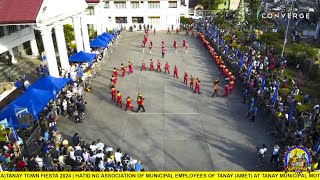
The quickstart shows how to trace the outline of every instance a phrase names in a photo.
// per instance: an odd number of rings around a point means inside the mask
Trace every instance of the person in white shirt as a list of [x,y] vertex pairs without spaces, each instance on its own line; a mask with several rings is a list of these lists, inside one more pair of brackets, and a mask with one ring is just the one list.
[[74,149],[71,149],[69,153],[69,155],[71,159],[76,160],[76,158],[74,153],[75,153]]
[[62,103],[63,113],[63,115],[66,115],[68,106],[67,104],[67,100],[65,98]]
[[98,165],[98,167],[100,170],[101,171],[105,171],[104,161],[102,160],[101,160]]
[[37,163],[40,169],[42,169],[43,165],[44,165],[43,160],[43,159],[38,156],[40,155],[37,155],[35,159],[35,160]]
[[88,151],[86,150],[84,150],[82,155],[83,159],[84,162],[87,163],[89,162],[89,159],[90,155]]
[[113,148],[111,147],[106,147],[105,151],[108,152],[113,152]]
[[94,153],[93,155],[89,157],[90,161],[94,166],[96,162],[96,155]]
[[279,155],[279,152],[280,148],[278,144],[275,144],[273,150],[272,157],[271,155],[270,163],[275,163]]
[[75,147],[75,151],[79,150],[83,150],[82,149],[80,145],[76,145]]
[[96,145],[95,140],[94,143],[93,141],[91,146],[90,144],[90,150],[95,153],[97,148]]
[[259,148],[257,147],[258,152],[257,165],[258,167],[258,165],[263,166],[264,162],[264,158],[266,154],[267,150],[266,146],[264,143],[261,148]]
[[103,150],[104,149],[104,145],[101,141],[100,143],[100,139],[97,140],[98,143],[96,144],[97,150]]
[[116,163],[119,162],[121,162],[122,154],[120,147],[119,149],[118,147],[117,152],[114,153],[114,155]]
[[24,82],[25,89],[26,87],[27,89],[30,85],[29,81],[26,79]]
[[99,158],[104,159],[105,156],[102,150],[99,150],[97,154],[96,153],[96,158]]

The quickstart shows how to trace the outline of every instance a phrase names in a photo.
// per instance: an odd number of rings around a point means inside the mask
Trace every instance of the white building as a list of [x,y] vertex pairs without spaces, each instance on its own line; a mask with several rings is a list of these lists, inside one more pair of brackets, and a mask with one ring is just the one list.
[[[108,29],[122,26],[128,28],[133,25],[151,25],[158,30],[165,29],[172,26],[178,27],[180,22],[180,16],[188,16],[188,4],[189,0],[139,0],[80,0],[0,0],[0,11],[2,14],[0,17],[0,54],[8,52],[12,55],[14,63],[15,56],[25,54],[23,43],[29,43],[32,51],[32,56],[39,57],[40,53],[38,49],[34,31],[36,30],[40,31],[42,39],[50,76],[59,77],[58,65],[58,61],[60,61],[61,68],[66,70],[69,69],[69,64],[64,34],[63,25],[71,23],[74,27],[77,50],[78,52],[82,50],[89,52],[90,48],[88,30],[88,25],[94,25],[99,36]],[[55,34],[58,52],[56,54],[52,35]]]
[[[9,52],[13,57],[18,54],[24,54],[23,42],[29,42],[31,47],[32,53],[35,56],[40,56],[35,37],[34,30],[40,30],[46,56],[49,72],[51,76],[58,77],[59,73],[58,69],[57,56],[59,57],[62,69],[69,69],[69,62],[64,34],[63,25],[72,20],[75,31],[76,42],[78,51],[83,50],[90,51],[87,24],[81,23],[82,16],[88,6],[85,0],[0,0],[0,11],[2,14],[0,17],[0,53]],[[52,34],[55,33],[58,49],[57,55],[54,48]]]
[[180,23],[180,16],[188,16],[188,4],[189,0],[86,0],[88,3],[87,16],[84,16],[83,19],[87,24],[94,24],[97,30],[98,35],[99,34],[106,29],[112,29],[116,27],[122,27],[127,29],[131,26],[136,25],[137,28],[140,25],[151,25],[159,30],[165,30],[169,27],[174,26],[174,28],[179,27]]

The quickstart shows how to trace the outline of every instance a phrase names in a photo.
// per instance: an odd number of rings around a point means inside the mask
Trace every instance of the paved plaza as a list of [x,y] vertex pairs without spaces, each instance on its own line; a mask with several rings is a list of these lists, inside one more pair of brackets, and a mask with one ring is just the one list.
[[[149,35],[148,41],[152,40],[154,46],[152,54],[148,55],[148,48],[142,54],[141,45],[143,38],[143,33],[135,32],[126,32],[121,39],[118,46],[108,60],[99,76],[94,80],[92,92],[86,94],[88,116],[83,123],[76,124],[70,120],[62,119],[58,121],[59,129],[67,139],[74,135],[77,131],[83,139],[90,143],[94,140],[101,139],[105,144],[115,148],[120,147],[124,152],[128,152],[130,156],[140,159],[144,164],[145,170],[262,170],[256,168],[256,147],[264,143],[268,145],[268,161],[273,147],[273,139],[267,135],[263,118],[259,117],[255,123],[251,123],[244,117],[248,107],[242,103],[241,95],[238,89],[228,98],[219,97],[211,98],[213,90],[212,85],[214,79],[220,78],[220,94],[223,94],[224,79],[198,38],[172,34],[159,33]],[[129,60],[133,63],[134,73],[118,78],[117,87],[123,95],[123,102],[128,95],[133,99],[135,108],[137,108],[136,99],[139,92],[145,97],[145,104],[146,112],[133,113],[119,108],[111,100],[110,91],[108,87],[112,73],[113,67],[119,67],[122,62],[127,66]],[[152,71],[140,71],[142,58],[149,69],[149,59],[153,58],[156,68],[156,61],[160,58],[163,67],[166,60],[170,62],[171,75]],[[194,94],[189,87],[183,84],[183,77],[184,71],[200,79],[202,94]],[[161,40],[164,40],[167,51],[164,60],[161,56]],[[174,64],[179,67],[179,79],[172,77]],[[181,48],[184,37],[189,45],[188,54]],[[174,53],[173,44],[174,38],[178,43],[178,53]]]

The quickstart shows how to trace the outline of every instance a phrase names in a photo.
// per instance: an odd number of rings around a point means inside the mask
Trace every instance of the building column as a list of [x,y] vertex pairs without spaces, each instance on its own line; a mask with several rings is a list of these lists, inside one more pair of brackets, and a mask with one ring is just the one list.
[[[143,21],[144,19],[142,26],[142,28],[145,23],[146,27],[149,22],[148,21],[148,16],[143,16]],[[154,25],[153,24],[153,26],[154,26]]]
[[90,48],[89,34],[88,27],[87,23],[82,20],[81,22],[82,30],[82,34],[84,49],[84,51],[89,52],[90,52],[91,49]]
[[101,13],[100,6],[98,5],[94,7],[94,13],[97,18],[97,21],[95,25],[96,25],[97,35],[101,35],[102,34],[102,30],[101,17]]
[[97,36],[101,35],[102,34],[102,30],[100,29],[102,29],[101,24],[100,22],[97,22],[96,27],[97,32]]
[[36,39],[33,39],[29,41],[30,43],[32,54],[32,56],[39,56],[39,52],[37,44]]
[[81,26],[80,17],[73,17],[73,24],[75,35],[77,50],[77,52],[83,51],[83,41],[82,37]]
[[68,73],[70,68],[69,63],[67,51],[65,37],[64,33],[63,24],[59,24],[54,27],[55,31],[56,38],[59,54],[60,62],[62,70],[63,69],[68,71]]
[[12,61],[11,59],[12,64],[16,64],[17,62],[15,58],[14,53],[11,47],[9,50],[8,48],[8,51],[12,57]]
[[132,17],[133,16],[127,16],[127,23],[129,27],[132,26],[133,26]]
[[21,44],[17,46],[18,50],[18,52],[22,55],[26,55],[26,54],[23,44]]
[[46,58],[49,71],[49,74],[54,77],[60,77],[56,58],[54,46],[52,36],[52,28],[48,28],[46,29],[40,29],[42,38],[45,51]]
[[39,52],[36,40],[33,26],[29,26],[30,29],[32,34],[33,38],[29,41],[32,53],[32,56],[36,56],[37,58],[39,56]]

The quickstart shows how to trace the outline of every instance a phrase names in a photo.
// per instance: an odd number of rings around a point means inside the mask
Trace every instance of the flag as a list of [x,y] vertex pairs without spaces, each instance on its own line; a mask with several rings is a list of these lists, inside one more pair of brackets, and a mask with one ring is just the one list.
[[262,1],[257,11],[256,16],[258,22],[260,23],[259,17],[262,12],[263,12],[264,8],[264,2]]
[[83,71],[79,63],[78,68],[78,75],[81,79],[83,75]]
[[262,79],[262,89],[265,89],[266,85],[266,81],[267,77],[265,74]]
[[35,120],[38,120],[38,116],[36,110],[35,112],[35,108],[33,103],[30,99],[30,102],[32,106],[32,113],[34,117]]
[[243,55],[241,59],[238,64],[238,67],[241,68],[245,59],[246,55],[245,57],[245,53],[243,53]]
[[225,53],[228,54],[229,50],[229,45],[226,45]]
[[240,50],[236,49],[235,56],[235,58],[237,58],[239,53],[239,51]]
[[213,35],[215,39],[217,37],[218,33],[216,27],[214,30],[214,35]]
[[225,45],[224,40],[222,37],[220,40],[222,46],[224,46]]
[[273,104],[277,101],[279,88],[279,84],[276,84],[276,89],[274,95],[273,93],[272,102]]
[[253,64],[252,62],[248,70],[247,75],[249,78],[251,75],[251,73],[253,68]]
[[294,109],[294,105],[295,103],[294,102],[296,101],[292,100],[290,108],[288,114],[288,121],[291,122],[292,122],[293,118]]
[[234,52],[232,59],[235,60],[236,60],[236,56],[237,57],[235,53]]
[[8,124],[9,124],[9,127],[11,127],[11,132],[12,130],[11,135],[15,142],[20,140],[19,139],[19,138],[16,131],[13,126],[12,122],[12,118],[10,117]]
[[54,100],[57,100],[57,94],[55,90],[53,90],[53,96]]

